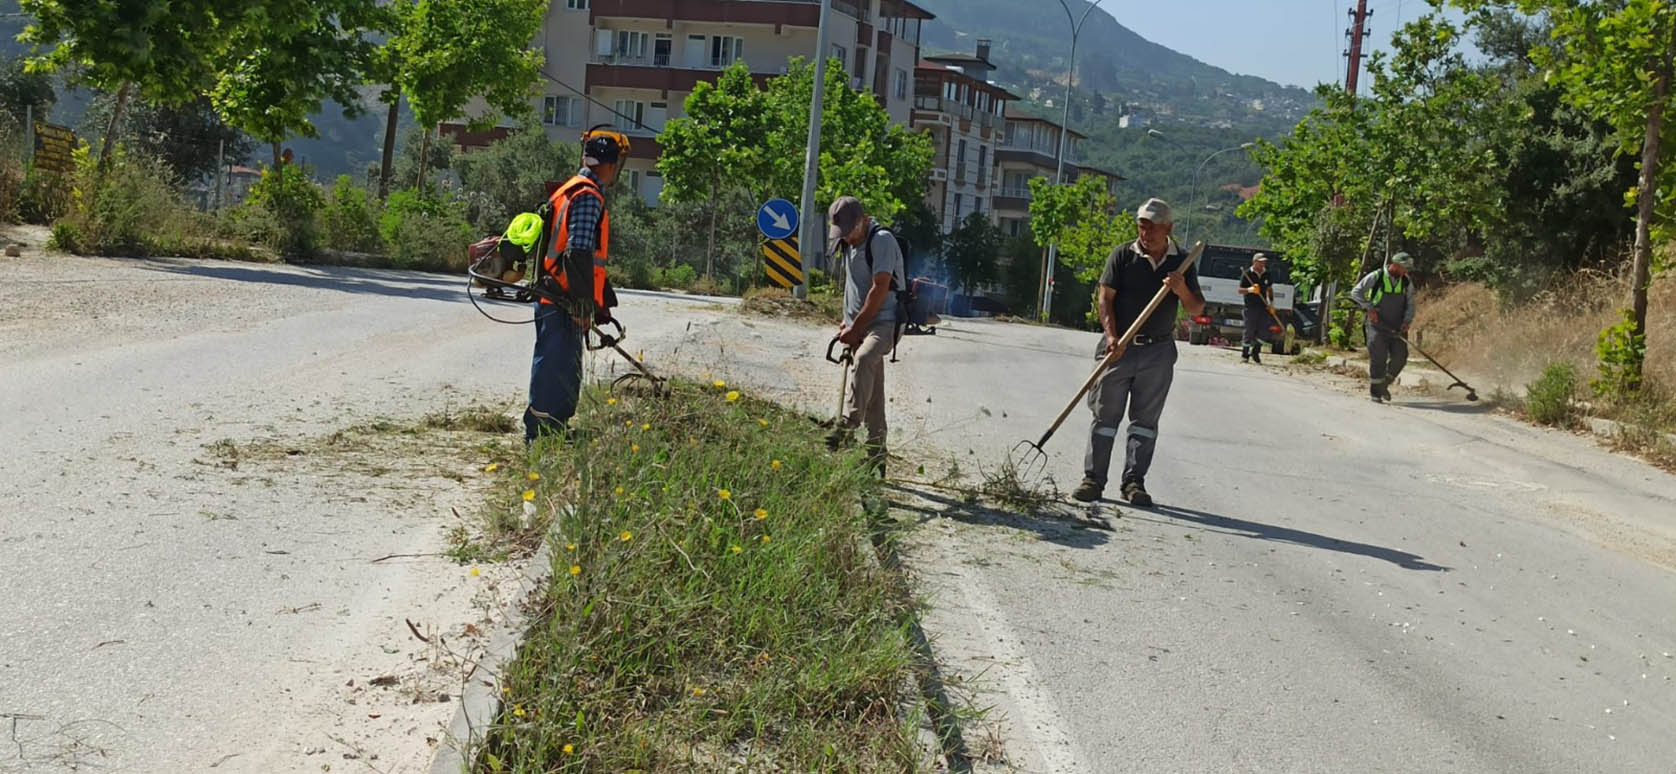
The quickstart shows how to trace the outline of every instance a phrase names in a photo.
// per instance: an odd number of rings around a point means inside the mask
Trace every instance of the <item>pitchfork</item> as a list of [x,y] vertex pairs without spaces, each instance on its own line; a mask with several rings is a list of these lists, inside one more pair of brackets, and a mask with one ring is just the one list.
[[[1101,377],[1106,369],[1117,362],[1154,312],[1172,291],[1168,285],[1163,285],[1121,338],[1111,348],[1039,440],[1033,443],[1025,439],[1015,445],[1009,455],[1008,464],[1014,469],[1021,480],[1039,479],[1048,462],[1044,446],[1061,425],[1075,406]],[[1197,262],[1204,249],[1204,241],[1195,243],[1188,256],[1172,274],[1182,275]]]

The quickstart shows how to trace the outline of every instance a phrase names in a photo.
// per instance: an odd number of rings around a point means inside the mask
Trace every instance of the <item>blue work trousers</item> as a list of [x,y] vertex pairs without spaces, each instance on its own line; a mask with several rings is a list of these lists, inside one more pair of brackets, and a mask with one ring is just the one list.
[[582,378],[583,330],[570,315],[550,305],[538,305],[535,324],[536,334],[531,373],[529,403],[525,415],[526,441],[532,441],[540,434],[566,432],[567,422],[576,412]]

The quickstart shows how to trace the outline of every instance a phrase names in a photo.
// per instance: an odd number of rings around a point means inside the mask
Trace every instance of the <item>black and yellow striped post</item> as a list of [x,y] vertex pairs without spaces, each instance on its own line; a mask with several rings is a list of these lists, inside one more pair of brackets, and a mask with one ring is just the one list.
[[804,275],[799,252],[797,235],[780,239],[765,240],[763,244],[764,263],[766,275],[769,281],[784,288],[792,288],[804,283]]

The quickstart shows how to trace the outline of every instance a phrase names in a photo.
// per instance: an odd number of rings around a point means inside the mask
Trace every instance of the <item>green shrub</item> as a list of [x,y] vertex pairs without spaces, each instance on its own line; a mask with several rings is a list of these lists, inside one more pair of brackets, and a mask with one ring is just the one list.
[[1597,397],[1607,398],[1617,402],[1631,397],[1640,389],[1642,381],[1642,369],[1646,353],[1645,335],[1636,333],[1632,310],[1624,309],[1622,321],[1602,331],[1597,342],[1596,351],[1599,362],[1599,377],[1591,381],[1590,386]]
[[178,193],[177,180],[171,169],[158,158],[134,155],[118,147],[102,180],[97,180],[93,162],[84,149],[77,151],[77,170],[73,190],[68,197],[70,206],[54,228],[54,243],[62,249],[87,254],[131,256],[167,252],[165,235],[173,236],[182,232],[181,221],[188,209]]
[[1563,361],[1556,361],[1548,364],[1536,380],[1527,385],[1524,409],[1529,418],[1538,423],[1560,427],[1569,427],[1576,423],[1577,412],[1573,402],[1578,389],[1577,369],[1573,364]]
[[461,272],[465,270],[467,248],[471,242],[472,228],[465,218],[463,203],[455,199],[423,194],[413,189],[404,189],[392,193],[386,202],[384,212],[380,219],[380,233],[398,267],[414,269]]
[[697,278],[696,270],[691,266],[686,264],[675,264],[675,265],[657,270],[656,282],[659,286],[680,289],[688,289],[693,285]]
[[644,256],[625,256],[621,258],[613,257],[607,268],[608,275],[614,287],[638,289],[656,289],[655,269]]
[[283,255],[306,258],[311,256],[320,243],[318,217],[325,206],[325,197],[320,187],[311,180],[304,168],[265,169],[260,179],[251,189],[244,207],[249,210],[245,222],[255,229],[247,236],[269,246]]
[[1344,327],[1337,324],[1333,324],[1329,326],[1328,337],[1329,341],[1334,348],[1341,349],[1348,349],[1350,346],[1350,336]]
[[52,249],[61,250],[75,254],[83,254],[87,251],[83,246],[84,241],[79,226],[72,222],[66,220],[52,224],[50,238],[47,246]]
[[321,217],[326,245],[333,249],[354,252],[378,252],[383,246],[375,202],[365,189],[355,184],[349,175],[340,175],[329,192]]

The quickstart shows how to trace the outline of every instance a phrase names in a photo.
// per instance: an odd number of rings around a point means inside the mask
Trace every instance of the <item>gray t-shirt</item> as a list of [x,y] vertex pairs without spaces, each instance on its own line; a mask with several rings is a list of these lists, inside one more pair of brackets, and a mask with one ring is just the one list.
[[[844,321],[846,325],[852,324],[864,305],[875,274],[890,273],[898,290],[904,288],[903,276],[903,260],[897,240],[883,228],[871,235],[871,269],[869,269],[866,242],[860,247],[852,247],[847,243],[842,243],[841,253],[845,268]],[[872,321],[873,325],[896,322],[897,302],[893,294],[887,298]]]

